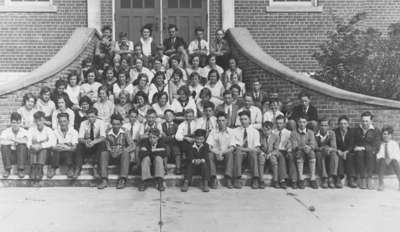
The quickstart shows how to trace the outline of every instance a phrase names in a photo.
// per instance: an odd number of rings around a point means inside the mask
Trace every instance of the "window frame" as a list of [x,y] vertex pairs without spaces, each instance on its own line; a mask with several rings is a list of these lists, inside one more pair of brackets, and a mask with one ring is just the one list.
[[291,1],[287,2],[282,1],[268,0],[269,4],[267,7],[267,12],[321,12],[323,11],[323,7],[318,4],[318,0],[302,1]]
[[53,0],[43,1],[23,1],[25,0],[20,1],[4,0],[4,6],[0,6],[0,11],[11,12],[55,12],[57,11],[57,7],[53,4]]

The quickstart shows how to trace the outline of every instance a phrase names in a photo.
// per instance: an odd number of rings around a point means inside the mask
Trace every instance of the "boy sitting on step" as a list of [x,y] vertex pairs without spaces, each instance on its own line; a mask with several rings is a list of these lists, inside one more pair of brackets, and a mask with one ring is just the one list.
[[175,118],[175,114],[172,110],[168,109],[164,111],[165,122],[162,123],[162,133],[163,139],[167,147],[167,155],[168,159],[172,159],[174,160],[176,165],[175,172],[176,175],[181,175],[181,152],[175,137],[178,127],[178,125],[174,122]]

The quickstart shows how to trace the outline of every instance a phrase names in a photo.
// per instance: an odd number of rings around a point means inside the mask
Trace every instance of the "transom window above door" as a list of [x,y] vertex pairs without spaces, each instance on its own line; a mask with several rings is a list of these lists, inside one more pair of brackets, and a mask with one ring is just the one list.
[[155,8],[155,0],[120,0],[121,2],[121,8]]
[[168,0],[167,3],[167,7],[170,8],[202,8],[202,1],[200,0]]
[[53,0],[2,0],[4,1],[4,5],[0,7],[0,13],[1,11],[20,12],[55,12],[57,11],[57,7],[53,5]]
[[318,5],[318,0],[269,0],[269,4],[267,7],[267,11],[270,12],[321,12],[323,7]]

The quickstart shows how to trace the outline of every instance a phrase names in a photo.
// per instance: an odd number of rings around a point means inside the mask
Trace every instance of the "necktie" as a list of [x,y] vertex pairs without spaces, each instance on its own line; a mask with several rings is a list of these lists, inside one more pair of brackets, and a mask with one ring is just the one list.
[[243,147],[246,148],[248,147],[248,141],[247,134],[247,130],[245,127],[244,131],[243,140],[244,142]]
[[90,140],[94,140],[94,124],[91,124],[90,127]]
[[388,147],[388,143],[385,143],[385,159],[389,159],[390,157],[389,156]]
[[210,120],[211,119],[207,118],[206,123],[206,131],[209,131],[210,129]]
[[201,48],[201,40],[199,38],[198,43],[198,49],[200,52]]
[[132,140],[133,138],[133,129],[134,125],[132,124],[131,123],[130,133]]
[[191,133],[191,123],[190,122],[186,123],[188,124],[188,135],[192,134]]
[[228,105],[227,114],[227,115],[229,123],[231,123],[231,110],[229,106]]

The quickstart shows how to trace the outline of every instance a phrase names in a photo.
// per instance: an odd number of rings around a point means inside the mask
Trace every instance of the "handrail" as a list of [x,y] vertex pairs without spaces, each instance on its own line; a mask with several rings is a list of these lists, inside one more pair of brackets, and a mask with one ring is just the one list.
[[100,36],[96,29],[90,28],[82,28],[84,27],[75,29],[75,30],[70,38],[62,48],[48,61],[37,68],[31,72],[21,77],[14,81],[10,82],[3,86],[0,86],[0,96],[9,93],[25,88],[55,75],[66,68],[70,65],[77,59],[90,43],[94,36]]
[[339,99],[373,105],[400,109],[400,101],[398,101],[370,96],[341,89],[327,84],[312,78],[307,75],[299,73],[281,63],[266,53],[257,43],[246,28],[232,28],[228,30],[228,35],[231,40],[237,49],[239,49],[242,54],[263,69],[274,74],[280,78],[284,78],[286,80],[324,95]]

